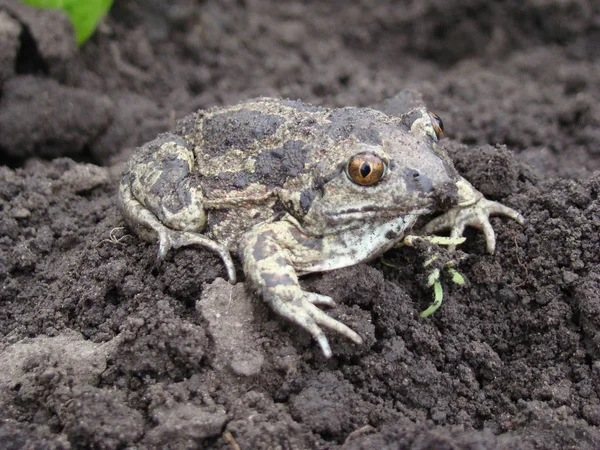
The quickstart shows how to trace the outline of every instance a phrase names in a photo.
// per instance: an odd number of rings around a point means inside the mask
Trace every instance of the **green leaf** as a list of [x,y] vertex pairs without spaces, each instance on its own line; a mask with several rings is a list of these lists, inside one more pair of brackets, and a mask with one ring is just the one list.
[[465,284],[465,280],[463,276],[459,272],[452,268],[447,269],[451,277],[452,282],[460,286],[462,286]]
[[111,7],[113,0],[22,0],[23,2],[32,6],[41,8],[60,9],[66,12],[72,23],[76,34],[76,38],[78,45],[83,44],[91,35],[94,32],[99,21],[102,17]]

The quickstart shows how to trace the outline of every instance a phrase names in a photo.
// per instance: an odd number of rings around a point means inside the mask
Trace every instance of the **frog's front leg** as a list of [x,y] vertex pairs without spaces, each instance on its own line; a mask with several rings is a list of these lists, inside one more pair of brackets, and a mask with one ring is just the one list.
[[520,224],[524,224],[524,217],[516,211],[497,202],[488,200],[465,179],[461,178],[457,183],[459,197],[459,201],[458,205],[426,224],[422,231],[428,234],[435,233],[446,229],[450,229],[450,238],[457,238],[461,237],[466,226],[471,226],[483,231],[486,241],[486,246],[489,253],[494,253],[496,242],[494,230],[488,218],[493,215],[503,215],[511,218]]
[[304,234],[288,221],[282,220],[277,222],[258,225],[246,233],[240,244],[240,251],[246,276],[250,283],[275,312],[309,332],[318,343],[325,357],[329,358],[332,354],[328,341],[320,326],[326,327],[338,332],[358,344],[362,343],[361,337],[347,326],[333,319],[315,305],[336,306],[330,297],[301,290],[293,263],[318,257],[314,249],[319,238]]

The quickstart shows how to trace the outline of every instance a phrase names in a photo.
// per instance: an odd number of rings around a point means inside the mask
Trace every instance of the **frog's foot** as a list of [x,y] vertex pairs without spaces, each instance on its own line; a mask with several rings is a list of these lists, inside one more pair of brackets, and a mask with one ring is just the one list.
[[[524,219],[522,215],[513,209],[505,206],[497,202],[488,200],[482,196],[475,202],[466,206],[458,206],[453,208],[447,212],[429,222],[423,229],[424,233],[431,234],[450,228],[450,238],[457,238],[461,237],[466,226],[470,226],[482,230],[484,234],[486,242],[486,246],[489,253],[494,253],[496,244],[496,240],[494,231],[489,219],[492,215],[503,215],[513,219],[520,224],[524,224]],[[449,247],[452,251],[453,246]]]
[[175,231],[165,227],[161,226],[157,231],[159,239],[159,245],[158,258],[163,259],[171,248],[178,248],[193,245],[198,245],[214,252],[220,256],[225,266],[230,284],[236,284],[236,276],[235,267],[228,248],[214,241],[199,233],[183,231]]
[[363,340],[359,335],[347,326],[340,322],[332,318],[314,305],[318,305],[334,306],[335,302],[329,297],[296,289],[291,300],[287,300],[282,296],[272,296],[266,295],[265,298],[275,312],[302,328],[311,334],[319,345],[325,358],[331,358],[332,352],[329,343],[321,327],[326,327],[348,338],[357,344],[362,344]]

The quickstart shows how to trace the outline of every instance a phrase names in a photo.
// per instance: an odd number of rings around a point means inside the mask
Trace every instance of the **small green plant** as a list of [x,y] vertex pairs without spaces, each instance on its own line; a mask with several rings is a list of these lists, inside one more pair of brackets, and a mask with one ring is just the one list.
[[[423,311],[418,315],[422,318],[426,318],[435,312],[441,306],[443,299],[443,289],[440,281],[441,273],[440,268],[434,268],[429,274],[427,283],[428,287],[433,287],[434,301],[426,310]],[[465,278],[457,270],[452,267],[454,262],[449,261],[445,263],[444,268],[450,277],[450,280],[455,284],[462,287],[465,283]],[[426,268],[438,259],[440,255],[435,255],[423,264],[423,267]],[[453,242],[451,245],[456,245]]]
[[[442,303],[444,294],[442,285],[440,280],[442,272],[439,268],[433,268],[429,273],[427,280],[427,286],[433,288],[433,295],[434,301],[430,306],[419,314],[420,318],[425,318],[431,315],[438,310]],[[418,242],[426,242],[433,245],[454,247],[463,243],[467,238],[462,237],[458,238],[430,235],[432,236],[425,236],[407,235],[400,243],[396,245],[396,248],[404,246],[413,246]],[[454,267],[454,261],[448,261],[443,264],[441,268],[449,277],[451,282],[456,285],[461,286],[465,285],[465,279]],[[426,269],[440,259],[440,253],[436,252],[422,265]],[[381,262],[388,267],[398,268],[382,259]],[[432,252],[432,248],[427,248],[428,253]]]
[[35,7],[41,8],[60,9],[66,12],[72,22],[76,35],[77,44],[81,45],[89,38],[94,31],[100,19],[111,7],[113,0],[21,0],[25,3]]

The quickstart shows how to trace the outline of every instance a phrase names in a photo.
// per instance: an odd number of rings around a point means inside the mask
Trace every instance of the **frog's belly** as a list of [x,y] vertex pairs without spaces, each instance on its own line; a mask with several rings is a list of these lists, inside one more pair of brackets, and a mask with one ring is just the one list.
[[349,266],[377,257],[388,250],[402,239],[406,230],[412,228],[418,217],[414,215],[407,215],[390,221],[370,225],[366,224],[362,227],[322,238],[320,256],[318,260],[308,261],[300,261],[296,268],[297,272],[301,274],[313,272],[332,270]]

